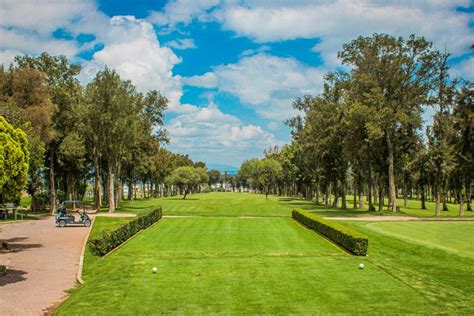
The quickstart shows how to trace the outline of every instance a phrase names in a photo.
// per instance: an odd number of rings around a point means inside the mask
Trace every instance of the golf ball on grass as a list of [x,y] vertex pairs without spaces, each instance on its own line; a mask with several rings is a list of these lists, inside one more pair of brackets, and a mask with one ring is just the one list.
[[152,270],[153,273],[156,273],[158,269],[156,268],[158,267],[153,267]]
[[359,269],[364,269],[365,265],[362,263],[359,264]]

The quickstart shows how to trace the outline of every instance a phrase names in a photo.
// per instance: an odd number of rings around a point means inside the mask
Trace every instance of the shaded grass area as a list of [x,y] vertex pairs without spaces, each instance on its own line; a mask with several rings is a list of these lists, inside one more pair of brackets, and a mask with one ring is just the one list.
[[469,257],[474,259],[474,222],[385,222],[376,222],[365,225],[365,227],[382,234],[395,237],[400,239],[434,248],[440,249],[462,256]]
[[[381,212],[375,211],[368,211],[368,203],[365,203],[365,209],[353,208],[353,196],[347,196],[347,209],[333,208],[323,204],[317,204],[313,201],[310,201],[299,198],[289,197],[280,197],[279,199],[280,203],[291,208],[302,208],[306,210],[316,212],[320,215],[329,217],[334,216],[341,216],[345,217],[362,216],[387,215],[393,216],[397,215],[423,217],[435,217],[435,203],[430,201],[426,202],[426,210],[421,210],[421,203],[419,200],[413,199],[407,201],[407,207],[403,207],[403,199],[397,199],[397,205],[400,206],[400,212],[392,212],[387,210],[388,199],[385,199],[385,206]],[[441,211],[441,217],[459,217],[459,204],[448,203],[448,207],[449,211]],[[474,217],[474,212],[470,212],[466,211],[464,217]],[[374,204],[377,209],[378,204]]]

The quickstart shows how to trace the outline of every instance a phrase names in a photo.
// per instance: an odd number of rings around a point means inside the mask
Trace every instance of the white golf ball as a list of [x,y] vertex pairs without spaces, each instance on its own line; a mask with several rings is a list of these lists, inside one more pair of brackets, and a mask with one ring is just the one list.
[[360,263],[359,265],[359,269],[364,269],[364,267],[365,267],[363,263]]
[[153,267],[152,270],[153,273],[156,273],[158,269],[156,268],[158,267]]

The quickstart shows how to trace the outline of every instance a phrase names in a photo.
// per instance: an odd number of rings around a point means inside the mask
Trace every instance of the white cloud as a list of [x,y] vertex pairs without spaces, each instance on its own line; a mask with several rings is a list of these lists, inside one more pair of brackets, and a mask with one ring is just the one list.
[[316,46],[315,50],[321,52],[326,63],[332,65],[336,64],[336,52],[342,48],[342,44],[360,35],[369,35],[375,32],[384,32],[397,36],[401,35],[406,36],[412,33],[424,36],[428,39],[434,41],[438,48],[446,48],[454,54],[459,55],[466,52],[468,48],[467,43],[474,42],[474,31],[468,27],[473,20],[472,14],[459,12],[455,10],[457,6],[469,6],[469,0],[455,1],[399,1],[391,3],[384,1],[362,0],[339,0],[337,1],[323,1],[271,2],[247,1],[246,5],[239,5],[235,4],[225,5],[213,13],[215,17],[225,28],[233,31],[240,35],[250,37],[259,42],[271,42],[299,38],[321,38],[322,42]]
[[178,39],[170,41],[166,43],[166,46],[179,50],[189,49],[196,48],[196,46],[193,39],[187,38],[183,38],[185,39]]
[[58,40],[51,38],[44,38],[40,37],[36,34],[28,32],[16,30],[17,29],[8,30],[0,28],[1,47],[6,51],[13,51],[20,52],[24,54],[36,54],[44,51],[48,51],[52,54],[62,54],[72,58],[78,51],[78,44],[74,41]]
[[239,56],[242,57],[249,56],[260,53],[266,52],[271,50],[270,46],[264,45],[256,49],[248,49],[243,51]]
[[472,56],[456,64],[450,69],[451,74],[455,77],[460,77],[467,80],[474,81],[474,56]]
[[170,145],[170,149],[183,153],[189,153],[194,160],[203,160],[216,163],[224,161],[231,164],[238,165],[245,159],[255,155],[261,154],[263,148],[275,145],[281,145],[281,142],[275,139],[274,135],[265,131],[259,126],[248,124],[244,124],[236,117],[224,113],[219,110],[216,105],[211,102],[207,107],[189,109],[188,113],[180,114],[165,125],[169,131],[171,140]]
[[206,12],[216,6],[221,1],[217,0],[175,0],[167,3],[162,11],[153,11],[147,19],[151,22],[160,25],[168,25],[173,27],[180,23],[186,25],[190,23],[194,19],[202,20],[206,18]]
[[78,0],[63,1],[53,0],[38,1],[34,0],[24,0],[20,1],[10,0],[2,0],[0,14],[0,50],[15,50],[27,54],[38,54],[44,51],[54,54],[63,54],[72,59],[80,51],[87,49],[97,41],[82,46],[73,39],[57,39],[52,36],[56,30],[60,29],[73,37],[82,33],[93,34],[98,38],[107,33],[104,28],[108,25],[108,18],[98,10],[95,1],[91,0],[82,1]]
[[191,86],[206,88],[213,88],[217,87],[217,79],[216,75],[212,72],[207,72],[206,74],[200,75],[184,78],[183,79],[183,84],[185,84]]
[[0,51],[0,64],[7,66],[14,61],[15,56],[22,55],[23,55],[23,53],[19,51],[7,49],[8,50],[4,50]]
[[467,7],[472,3],[468,0],[435,1],[401,0],[396,1],[372,0],[291,0],[269,1],[248,0],[238,1],[207,1],[175,0],[167,4],[163,11],[151,14],[149,18],[153,23],[174,27],[180,23],[187,25],[194,19],[201,21],[218,21],[225,29],[233,31],[238,35],[249,37],[260,43],[281,41],[299,38],[318,38],[322,41],[312,49],[322,54],[326,65],[333,66],[338,64],[336,53],[341,49],[343,44],[360,35],[370,35],[375,32],[391,34],[395,36],[407,36],[414,33],[434,42],[439,49],[446,48],[457,57],[469,51],[468,44],[474,42],[474,32],[468,25],[474,21],[474,17],[471,13],[456,11],[457,7]]
[[184,84],[202,87],[217,87],[220,92],[225,92],[238,96],[243,103],[252,106],[262,117],[272,119],[287,119],[295,114],[291,107],[293,99],[308,93],[315,93],[320,91],[324,69],[307,66],[292,58],[283,58],[261,53],[257,55],[242,58],[235,64],[221,65],[213,68],[213,72],[185,79]]
[[59,28],[68,28],[83,16],[96,11],[95,1],[91,0],[72,0],[68,1],[48,0],[43,1],[33,0],[1,0],[0,25],[7,27],[13,27],[19,29],[32,30],[44,36],[48,35]]
[[170,48],[161,46],[150,23],[136,18],[132,16],[116,16],[110,19],[110,24],[108,32],[104,39],[104,48],[94,54],[92,60],[84,62],[84,71],[82,75],[82,81],[86,82],[90,81],[97,71],[107,65],[109,67],[116,70],[122,77],[131,80],[140,90],[145,92],[154,89],[158,90],[169,99],[170,110],[179,111],[180,99],[182,95],[181,85],[179,76],[174,76],[172,71],[174,66],[182,61],[180,58],[174,54]]

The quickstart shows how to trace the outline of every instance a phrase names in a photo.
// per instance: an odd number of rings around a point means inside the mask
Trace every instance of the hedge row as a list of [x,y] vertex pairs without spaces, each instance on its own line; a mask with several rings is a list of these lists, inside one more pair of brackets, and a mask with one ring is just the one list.
[[88,247],[92,253],[98,256],[103,256],[126,241],[141,230],[145,229],[161,219],[162,215],[162,210],[159,208],[140,216],[138,216],[132,220],[120,226],[116,229],[112,231],[104,231],[96,237],[88,241]]
[[362,256],[367,255],[368,245],[368,240],[366,236],[359,232],[349,228],[349,227],[322,218],[312,213],[299,209],[292,210],[292,217],[305,226],[318,232],[355,255]]

